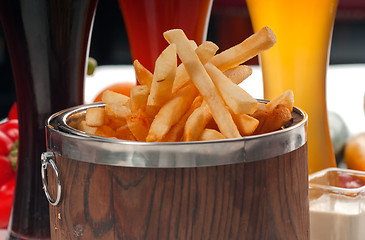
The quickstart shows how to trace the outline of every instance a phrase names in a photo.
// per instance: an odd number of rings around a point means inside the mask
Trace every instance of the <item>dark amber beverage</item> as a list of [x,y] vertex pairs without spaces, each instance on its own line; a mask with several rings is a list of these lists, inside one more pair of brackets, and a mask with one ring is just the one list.
[[137,59],[150,71],[154,71],[154,63],[159,55],[168,44],[162,34],[167,30],[178,28],[183,29],[188,38],[196,41],[197,45],[201,43],[206,39],[208,25],[212,3],[212,0],[118,0],[123,16],[128,36],[131,52],[133,59]]
[[17,98],[19,119],[19,128],[18,171],[15,194],[11,219],[9,223],[9,239],[50,239],[49,216],[49,209],[47,200],[42,188],[41,175],[41,153],[46,151],[44,124],[46,120],[50,115],[63,109],[83,103],[83,89],[85,70],[85,63],[88,52],[90,30],[93,22],[97,0],[0,0],[0,18],[4,30],[12,66]]

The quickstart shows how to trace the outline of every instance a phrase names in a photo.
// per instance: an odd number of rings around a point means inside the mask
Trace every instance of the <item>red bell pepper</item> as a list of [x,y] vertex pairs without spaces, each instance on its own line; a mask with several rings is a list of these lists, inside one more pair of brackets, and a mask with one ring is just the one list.
[[14,103],[11,108],[8,114],[8,120],[14,119],[18,119],[17,106],[17,105],[18,104]]
[[4,132],[0,131],[0,156],[7,156],[10,152],[14,143]]
[[16,119],[11,119],[0,125],[0,132],[2,132],[6,134],[12,141],[12,144],[17,140],[19,135],[18,124],[18,120]]
[[9,181],[5,184],[0,187],[0,202],[1,200],[0,209],[0,228],[5,228],[8,226],[8,222],[10,217],[13,200],[14,189],[15,187],[15,182],[16,178],[14,177]]
[[8,224],[12,206],[16,175],[15,168],[16,170],[17,152],[17,142],[19,133],[18,131],[17,108],[15,103],[8,115],[8,120],[0,125],[0,228],[6,228]]
[[[8,158],[4,156],[0,156],[0,172],[1,170],[0,177],[0,187],[10,180],[16,176],[14,175],[16,175],[11,163]],[[0,201],[2,200],[0,197]]]

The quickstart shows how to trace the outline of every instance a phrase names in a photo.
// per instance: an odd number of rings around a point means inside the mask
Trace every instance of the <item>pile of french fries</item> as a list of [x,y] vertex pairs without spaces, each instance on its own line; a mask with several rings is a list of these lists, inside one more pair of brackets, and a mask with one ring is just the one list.
[[[277,130],[281,128],[292,119],[291,113],[294,105],[293,91],[289,90],[267,103],[259,102],[238,85],[252,74],[252,69],[243,63],[260,53],[272,47],[276,41],[275,34],[266,26],[239,44],[218,54],[218,46],[211,42],[207,41],[198,46],[195,42],[188,39],[182,30],[178,29],[166,31],[163,36],[169,44],[156,60],[153,74],[144,67],[137,59],[134,64],[138,84],[131,89],[130,97],[110,91],[105,91],[102,97],[105,108],[91,108],[86,111],[85,119],[78,124],[77,129],[93,135],[136,141],[151,142],[204,141],[239,137],[265,133]],[[177,65],[178,57],[182,63]]]

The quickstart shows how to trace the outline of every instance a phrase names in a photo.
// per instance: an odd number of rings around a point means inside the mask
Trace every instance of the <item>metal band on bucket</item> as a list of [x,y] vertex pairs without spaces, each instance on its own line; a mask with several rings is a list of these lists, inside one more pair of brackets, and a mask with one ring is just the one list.
[[108,165],[113,166],[136,167],[153,168],[169,168],[213,166],[257,161],[276,157],[295,150],[303,146],[307,141],[307,114],[297,108],[293,108],[293,121],[290,125],[280,130],[265,134],[256,135],[233,139],[227,139],[216,141],[178,142],[161,142],[157,143],[126,141],[122,140],[92,136],[72,128],[68,124],[74,121],[79,121],[83,116],[87,108],[104,107],[103,103],[98,103],[74,107],[60,112],[53,115],[48,119],[46,128],[47,142],[47,146],[49,150],[70,159],[91,163]]

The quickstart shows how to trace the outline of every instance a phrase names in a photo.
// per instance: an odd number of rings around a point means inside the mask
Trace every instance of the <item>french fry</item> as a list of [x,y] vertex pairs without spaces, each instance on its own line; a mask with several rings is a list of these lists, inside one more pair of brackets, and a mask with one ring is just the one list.
[[115,104],[124,105],[129,104],[129,97],[122,94],[117,93],[109,90],[105,90],[102,96],[102,102],[106,104]]
[[146,141],[146,138],[149,131],[150,125],[144,116],[144,112],[141,110],[139,110],[134,112],[128,117],[127,118],[127,124],[129,129],[137,141]]
[[170,44],[160,55],[157,59],[155,64],[155,68],[152,82],[150,92],[147,103],[148,105],[161,106],[171,98],[172,94],[172,89],[173,83],[175,76],[177,65],[176,47],[174,44]]
[[77,129],[86,133],[87,134],[94,135],[97,129],[97,127],[94,127],[88,126],[85,120],[84,120],[80,122],[77,128]]
[[175,79],[173,84],[172,91],[173,95],[175,93],[182,87],[191,80],[183,64],[181,64],[177,67]]
[[151,125],[146,141],[151,142],[156,142],[161,141],[171,128],[172,126],[176,124],[189,108],[195,98],[198,94],[197,90],[193,84],[188,84],[177,92],[177,94],[169,101],[164,105],[163,105],[158,113],[155,117]]
[[196,53],[199,59],[202,63],[203,65],[206,63],[215,55],[219,48],[216,44],[210,41],[205,41],[195,49],[195,53]]
[[184,141],[197,141],[199,140],[202,133],[208,123],[212,118],[212,116],[209,109],[209,106],[203,101],[202,105],[198,108],[193,111],[187,120],[185,125],[184,132]]
[[140,85],[144,85],[148,87],[148,90],[150,90],[152,82],[153,76],[153,74],[147,69],[137,60],[136,59],[133,63],[135,71],[137,81],[138,81]]
[[115,132],[110,126],[104,125],[103,126],[97,127],[96,131],[95,131],[94,135],[102,137],[115,137]]
[[193,40],[189,40],[189,42],[193,49],[196,49],[197,47],[197,45],[195,41]]
[[[200,46],[195,49],[195,51],[199,58],[203,65],[204,64],[206,63],[214,56],[218,49],[218,46],[212,42],[208,41],[204,41]],[[180,64],[177,69],[176,74],[175,80],[174,82],[172,91],[175,92],[188,82],[190,81],[190,78],[183,64]]]
[[259,121],[255,118],[245,114],[235,115],[237,114],[232,114],[233,119],[242,137],[243,136],[248,136],[252,135],[255,131],[259,124]]
[[106,104],[105,107],[105,112],[107,115],[119,118],[126,119],[131,113],[130,107],[118,104]]
[[212,129],[204,129],[201,135],[199,140],[202,141],[207,141],[216,140],[225,139],[225,136],[216,130]]
[[256,112],[263,111],[269,111],[267,107],[267,104],[263,102],[258,102],[257,109],[254,114],[252,115],[256,114]]
[[[145,85],[139,85],[131,88],[131,94],[130,103],[131,113],[126,119],[128,128],[133,135],[137,141],[146,141],[146,137],[148,133],[150,125],[150,120],[147,116],[145,111],[146,109],[147,101],[149,94],[149,88]],[[152,119],[155,114],[151,116]]]
[[293,109],[294,103],[294,94],[292,90],[288,90],[283,93],[279,95],[270,101],[266,106],[267,107],[269,111],[271,111],[276,108],[277,105],[281,104],[286,106],[290,111],[290,113]]
[[134,141],[136,141],[136,139],[130,130],[127,125],[124,125],[122,126],[116,130],[115,137],[119,139]]
[[257,32],[252,35],[239,44],[232,47],[214,56],[210,61],[214,65],[220,69],[221,71],[225,71],[229,69],[247,61],[262,52],[272,47],[276,42],[276,37],[272,30],[268,27],[264,27]]
[[239,131],[234,123],[231,115],[225,107],[224,103],[204,67],[200,61],[193,48],[191,47],[187,38],[183,31],[179,29],[165,31],[164,36],[168,42],[176,44],[176,48],[180,59],[184,65],[191,79],[209,106],[213,117],[217,124],[220,130],[223,135],[229,138],[235,138],[240,137]]
[[126,119],[122,118],[120,118],[110,115],[106,114],[105,113],[104,124],[109,126],[113,129],[115,130],[124,125],[126,125]]
[[241,65],[234,67],[225,71],[224,70],[224,75],[229,78],[232,82],[238,85],[252,74],[252,68],[248,66],[244,65]]
[[160,109],[160,107],[155,106],[147,105],[145,109],[145,114],[146,120],[147,118],[150,123],[151,123],[159,111]]
[[259,124],[254,133],[255,134],[259,134],[266,133],[278,130],[283,126],[289,122],[292,118],[290,109],[284,105],[280,104],[278,104],[272,111],[266,110],[268,111],[259,110],[261,111],[256,111],[252,116],[258,120],[259,120]]
[[257,107],[257,100],[251,96],[245,91],[240,87],[234,83],[220,71],[217,67],[210,63],[205,64],[205,68],[213,81],[219,92],[225,102],[235,114],[251,114],[256,111]]
[[162,140],[164,142],[176,142],[182,140],[183,140],[183,136],[184,128],[185,125],[187,120],[194,110],[199,107],[202,103],[203,100],[201,96],[197,96],[199,97],[196,97],[192,104],[192,105],[189,109],[179,121],[180,122],[176,123],[164,137]]
[[144,85],[138,85],[132,87],[130,93],[130,107],[132,111],[135,111],[139,109],[145,109],[146,107],[149,94],[149,91],[148,86]]
[[105,111],[103,108],[90,108],[86,110],[85,118],[86,122],[87,125],[93,127],[98,127],[104,125]]

